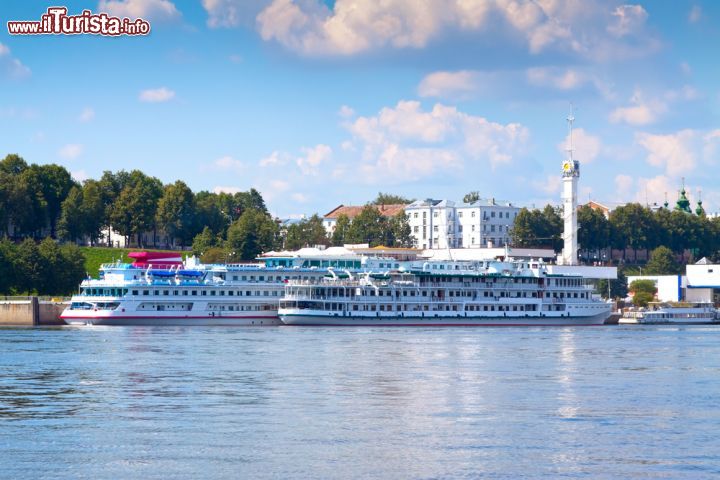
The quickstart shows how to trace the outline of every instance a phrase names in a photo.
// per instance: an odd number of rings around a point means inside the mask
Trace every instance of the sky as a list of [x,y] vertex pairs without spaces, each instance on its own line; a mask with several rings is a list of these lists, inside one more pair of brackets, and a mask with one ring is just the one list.
[[[365,204],[382,191],[417,199],[434,198],[460,201],[469,191],[529,207],[560,203],[561,165],[567,155],[568,115],[574,109],[574,156],[581,164],[578,198],[614,206],[623,202],[675,202],[683,179],[693,204],[701,197],[708,212],[720,210],[720,1],[654,1],[627,3],[604,0],[334,0],[140,0],[60,1],[12,0],[0,2],[0,156],[17,152],[29,163],[64,165],[78,181],[99,177],[104,170],[139,169],[168,183],[180,179],[196,191],[261,191],[272,214],[284,217],[327,213],[340,204]],[[87,10],[151,22],[148,36],[49,35],[9,35],[6,21],[37,20],[52,5],[66,6],[70,15]]]

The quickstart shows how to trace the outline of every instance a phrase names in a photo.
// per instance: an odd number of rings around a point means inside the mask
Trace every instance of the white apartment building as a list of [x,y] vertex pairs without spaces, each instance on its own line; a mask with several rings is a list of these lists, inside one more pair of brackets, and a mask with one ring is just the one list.
[[429,249],[500,247],[510,243],[510,235],[515,219],[520,209],[509,202],[498,202],[493,199],[480,199],[472,203],[458,203],[448,200],[425,199],[413,202],[405,208],[416,248]]

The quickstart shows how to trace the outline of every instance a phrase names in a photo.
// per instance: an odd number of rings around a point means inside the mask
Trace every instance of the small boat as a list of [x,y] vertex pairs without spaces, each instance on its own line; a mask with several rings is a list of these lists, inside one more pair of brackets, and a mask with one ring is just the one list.
[[710,303],[672,302],[651,302],[647,308],[631,309],[625,312],[618,322],[620,324],[674,324],[697,325],[720,323],[718,320],[718,310]]

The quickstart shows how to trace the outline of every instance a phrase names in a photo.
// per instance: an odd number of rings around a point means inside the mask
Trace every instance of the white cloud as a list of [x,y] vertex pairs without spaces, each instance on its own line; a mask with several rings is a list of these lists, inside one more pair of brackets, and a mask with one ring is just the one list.
[[270,0],[202,0],[202,5],[208,14],[207,25],[212,28],[229,27],[234,27],[240,25],[252,25],[254,19],[260,10],[268,4]]
[[82,111],[78,117],[78,120],[82,122],[88,122],[94,119],[95,115],[95,110],[89,107],[85,107]]
[[[667,198],[671,208],[677,196],[677,192],[681,185],[677,180],[673,181],[668,176],[662,175],[651,178],[646,178],[642,177],[637,179],[637,189],[633,201],[643,204],[653,204],[662,205]],[[691,190],[687,188],[688,193]]]
[[76,171],[71,172],[71,177],[76,181],[81,183],[88,179],[89,177],[85,170],[81,169]]
[[636,90],[630,100],[630,106],[616,108],[609,116],[610,121],[614,123],[622,122],[637,126],[653,123],[663,114],[667,111],[667,105],[663,101],[656,99],[646,99],[640,90]]
[[697,23],[702,17],[702,10],[700,6],[698,5],[694,5],[691,9],[688,15],[688,21],[691,23]]
[[615,21],[606,27],[608,32],[618,37],[622,37],[639,30],[644,24],[648,16],[647,11],[640,5],[622,5],[617,7],[612,14]]
[[213,193],[218,194],[223,193],[234,194],[243,191],[243,189],[239,187],[229,186],[215,186],[213,189]]
[[[604,55],[616,58],[628,53],[615,47],[620,37],[633,36],[638,42],[628,42],[627,51],[644,49],[653,42],[643,28],[647,13],[642,7],[635,5],[620,6],[614,10],[602,1],[555,0],[523,2],[505,0],[463,1],[412,0],[387,0],[376,2],[358,2],[354,0],[337,0],[331,4],[318,0],[295,2],[291,0],[275,0],[257,15],[257,27],[262,38],[267,41],[275,41],[289,49],[309,56],[336,55],[351,55],[384,48],[422,48],[445,33],[460,31],[484,34],[489,33],[496,36],[503,34],[524,40],[527,50],[535,54],[554,48],[571,51],[586,56]],[[607,37],[608,30],[616,39]]]
[[303,174],[315,175],[319,174],[321,164],[330,160],[332,153],[331,147],[323,144],[319,144],[311,148],[306,147],[301,149],[305,156],[296,158],[296,163]]
[[470,95],[478,89],[478,72],[464,70],[455,72],[443,71],[434,72],[424,77],[418,87],[418,94],[422,97],[465,97]]
[[63,158],[68,159],[74,159],[78,157],[82,154],[84,150],[84,146],[80,144],[68,144],[61,147],[58,151],[58,155]]
[[12,56],[10,48],[0,42],[0,76],[2,76],[13,79],[22,79],[30,76],[31,72],[29,68],[23,64],[16,58]]
[[273,151],[269,156],[264,158],[259,161],[259,167],[265,167],[283,165],[287,163],[288,159],[288,155],[285,153],[277,151]]
[[289,182],[283,180],[277,179],[271,181],[269,185],[274,190],[272,191],[280,192],[284,192],[288,190],[289,190],[290,186],[291,186]]
[[214,161],[212,165],[215,170],[241,172],[245,170],[246,166],[241,160],[237,160],[230,156],[224,156]]
[[291,198],[295,201],[299,203],[306,203],[309,199],[307,195],[300,193],[292,193]]
[[656,167],[665,169],[668,175],[673,176],[681,176],[694,170],[697,162],[697,158],[694,146],[697,138],[697,133],[689,129],[685,129],[674,134],[662,135],[656,135],[645,133],[636,133],[635,137],[635,141],[647,150],[648,154],[646,161],[651,165]]
[[139,97],[140,101],[153,103],[164,102],[171,100],[175,96],[175,92],[165,87],[154,89],[149,89],[141,91]]
[[[602,147],[602,143],[598,137],[588,133],[583,128],[575,128],[573,131],[573,143],[574,157],[584,163],[590,163],[596,159],[600,152]],[[557,145],[558,150],[566,153],[569,141],[569,133],[562,142]]]
[[688,75],[689,75],[692,73],[692,69],[688,63],[686,62],[681,62],[680,67],[681,70],[683,74]]
[[424,111],[418,101],[401,101],[394,107],[385,107],[375,116],[358,118],[347,127],[362,148],[362,178],[367,182],[380,181],[387,182],[412,181],[435,175],[459,175],[465,166],[485,166],[491,168],[512,162],[513,156],[519,153],[525,145],[528,135],[527,129],[520,124],[512,123],[505,125],[491,122],[482,117],[470,115],[438,103],[430,111]]
[[349,118],[355,115],[355,110],[350,107],[346,105],[342,105],[337,114],[343,118]]
[[547,175],[544,181],[540,180],[536,180],[532,181],[532,186],[538,191],[548,195],[554,195],[559,196],[561,192],[562,177],[558,174],[553,175]]
[[172,2],[168,0],[100,0],[97,10],[119,17],[127,17],[131,19],[141,18],[145,20],[172,20],[180,17],[180,13]]
[[617,174],[614,180],[616,191],[615,197],[622,200],[626,200],[630,197],[634,180],[632,176],[624,174]]

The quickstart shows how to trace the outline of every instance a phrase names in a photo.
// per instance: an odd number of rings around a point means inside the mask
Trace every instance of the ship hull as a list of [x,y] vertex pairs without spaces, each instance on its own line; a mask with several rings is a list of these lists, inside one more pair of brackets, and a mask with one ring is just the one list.
[[536,316],[516,316],[512,317],[494,316],[402,316],[335,316],[304,314],[281,313],[280,318],[284,325],[313,326],[461,326],[586,326],[602,325],[609,316],[610,311],[587,316],[566,317]]
[[70,313],[63,313],[60,318],[68,325],[83,326],[91,325],[106,326],[277,326],[282,324],[275,313],[265,316],[163,316],[101,315],[80,315],[77,311]]

